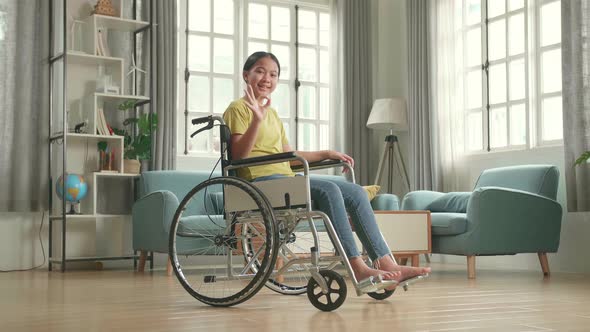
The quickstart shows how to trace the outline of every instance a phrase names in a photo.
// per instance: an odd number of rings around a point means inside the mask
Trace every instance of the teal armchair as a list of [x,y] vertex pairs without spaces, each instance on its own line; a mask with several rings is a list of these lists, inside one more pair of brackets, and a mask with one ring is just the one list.
[[[148,253],[168,253],[169,230],[172,220],[180,202],[193,187],[209,178],[210,171],[152,171],[142,173],[139,182],[138,200],[134,204],[132,210],[133,238],[133,249],[140,252],[138,271],[144,271]],[[396,195],[389,194],[380,194],[371,201],[374,210],[399,210],[399,201]],[[347,181],[343,176],[311,175],[335,181]],[[166,271],[169,275],[173,272],[169,258]],[[211,192],[211,197],[206,199],[215,199],[216,194]],[[213,177],[220,176],[218,172],[212,175]],[[199,211],[195,211],[194,215],[199,215]],[[150,266],[153,267],[153,255]]]
[[559,245],[562,214],[562,207],[556,200],[559,177],[558,167],[547,165],[525,165],[490,169],[482,172],[472,192],[443,193],[430,191],[416,191],[408,193],[402,201],[402,210],[430,210],[432,225],[432,253],[467,256],[468,278],[475,278],[475,257],[489,255],[513,255],[519,253],[537,253],[544,275],[550,274],[546,252],[557,252]]

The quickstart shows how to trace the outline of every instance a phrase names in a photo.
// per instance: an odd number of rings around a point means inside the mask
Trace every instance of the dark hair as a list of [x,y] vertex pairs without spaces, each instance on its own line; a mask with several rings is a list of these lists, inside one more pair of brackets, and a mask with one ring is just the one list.
[[245,62],[243,67],[243,71],[248,71],[252,69],[256,62],[262,58],[267,57],[269,57],[277,64],[278,68],[278,74],[280,77],[280,64],[276,56],[273,54],[269,52],[261,51],[257,51],[259,52],[255,52],[248,57]]

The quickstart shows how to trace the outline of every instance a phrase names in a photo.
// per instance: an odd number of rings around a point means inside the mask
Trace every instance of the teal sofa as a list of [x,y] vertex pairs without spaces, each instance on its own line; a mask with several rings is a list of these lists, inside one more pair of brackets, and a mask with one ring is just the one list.
[[[193,187],[209,178],[211,172],[205,171],[152,171],[142,173],[139,182],[138,199],[134,204],[132,210],[133,236],[133,250],[141,252],[137,271],[143,271],[149,253],[168,253],[169,228],[177,208],[181,200]],[[399,210],[399,201],[396,195],[390,194],[379,194],[371,202],[374,210]],[[311,175],[315,177],[319,177],[336,181],[347,181],[343,176]],[[168,259],[167,270],[168,274],[173,273]],[[213,177],[220,176],[220,173],[214,173]],[[153,269],[153,254],[150,265]],[[194,211],[190,214],[199,214],[199,211]]]
[[430,210],[432,225],[432,253],[467,256],[468,278],[475,278],[475,257],[490,255],[513,255],[519,253],[537,253],[544,275],[550,274],[546,252],[557,252],[559,245],[562,214],[562,207],[556,200],[559,178],[558,168],[550,165],[524,165],[489,169],[482,172],[472,192],[463,192],[445,193],[429,191],[416,191],[408,193],[402,201],[402,210]]

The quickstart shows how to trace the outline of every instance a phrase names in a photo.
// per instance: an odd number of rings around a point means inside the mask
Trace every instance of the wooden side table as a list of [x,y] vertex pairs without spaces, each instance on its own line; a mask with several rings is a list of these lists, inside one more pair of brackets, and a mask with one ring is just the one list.
[[[397,261],[402,263],[410,258],[412,266],[419,266],[419,258],[420,254],[427,254],[431,253],[431,216],[430,211],[375,211],[375,215],[380,229],[393,254]],[[360,242],[357,238],[357,243],[360,248]]]

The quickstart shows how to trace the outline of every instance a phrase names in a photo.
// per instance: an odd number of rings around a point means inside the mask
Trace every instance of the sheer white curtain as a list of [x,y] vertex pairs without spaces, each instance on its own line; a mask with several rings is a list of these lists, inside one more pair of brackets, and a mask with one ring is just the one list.
[[430,7],[431,31],[430,30],[431,46],[430,61],[432,69],[432,93],[431,97],[433,130],[432,137],[434,167],[433,174],[433,189],[441,191],[465,190],[459,187],[458,174],[461,174],[462,161],[465,142],[464,93],[463,94],[464,78],[463,44],[462,23],[462,1],[448,0],[440,0]]

